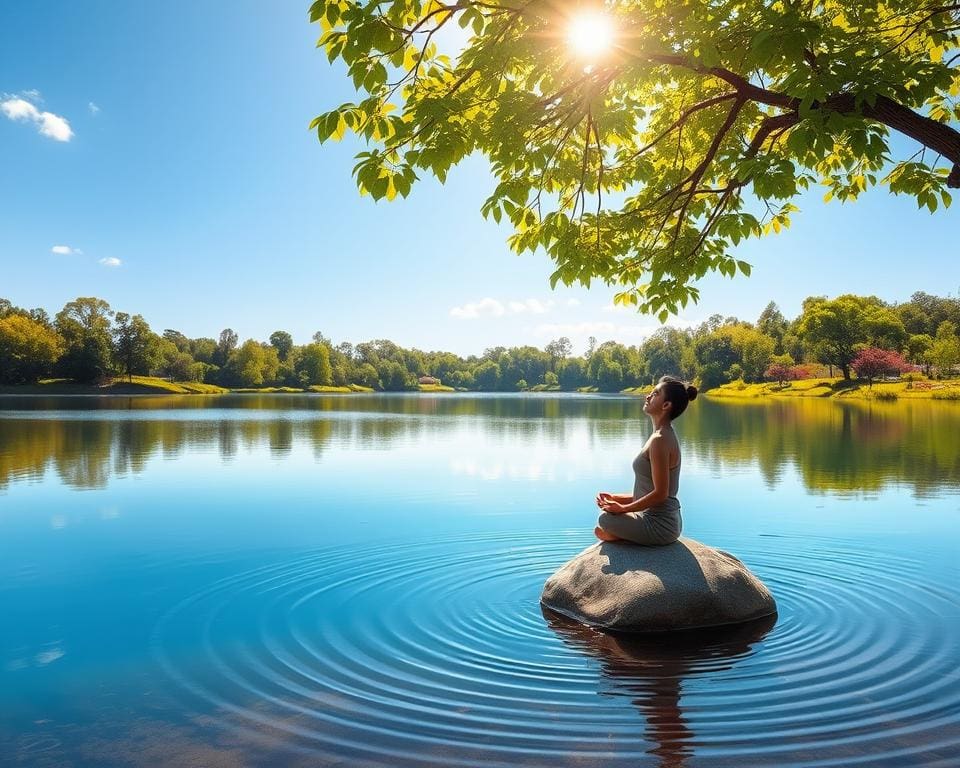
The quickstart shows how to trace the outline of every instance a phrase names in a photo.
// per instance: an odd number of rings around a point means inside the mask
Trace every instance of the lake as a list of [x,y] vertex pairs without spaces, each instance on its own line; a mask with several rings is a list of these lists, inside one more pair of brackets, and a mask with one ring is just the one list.
[[607,636],[544,614],[537,602],[544,580],[592,541],[597,490],[630,491],[632,460],[651,430],[639,398],[595,395],[459,395],[42,397],[0,397],[0,764],[22,766],[686,766],[957,766],[960,751],[960,404],[923,401],[888,404],[813,400],[730,403],[700,399],[675,423],[684,454],[680,489],[685,535],[734,553],[770,587],[779,605],[778,618],[745,627],[657,639]]

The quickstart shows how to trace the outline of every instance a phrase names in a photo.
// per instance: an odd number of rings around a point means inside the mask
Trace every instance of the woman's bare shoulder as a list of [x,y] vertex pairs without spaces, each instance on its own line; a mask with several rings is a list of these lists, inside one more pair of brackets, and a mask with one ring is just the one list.
[[670,429],[655,430],[652,434],[648,445],[652,448],[656,446],[657,450],[675,453],[679,453],[679,442],[676,435],[671,428]]

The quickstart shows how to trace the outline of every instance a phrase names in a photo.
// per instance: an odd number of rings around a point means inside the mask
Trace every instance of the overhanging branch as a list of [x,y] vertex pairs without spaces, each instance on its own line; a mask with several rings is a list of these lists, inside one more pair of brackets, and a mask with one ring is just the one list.
[[[810,110],[827,110],[846,115],[858,115],[882,124],[917,141],[941,155],[952,163],[953,167],[946,181],[948,187],[960,189],[960,132],[948,124],[936,121],[886,96],[877,96],[871,104],[865,99],[858,99],[855,93],[841,92],[830,96],[825,100],[811,104]],[[668,54],[639,54],[640,58],[657,63],[681,67],[706,75],[717,77],[734,87],[741,98],[758,103],[798,112],[802,100],[773,90],[755,85],[742,76],[721,67],[706,68],[685,56]]]

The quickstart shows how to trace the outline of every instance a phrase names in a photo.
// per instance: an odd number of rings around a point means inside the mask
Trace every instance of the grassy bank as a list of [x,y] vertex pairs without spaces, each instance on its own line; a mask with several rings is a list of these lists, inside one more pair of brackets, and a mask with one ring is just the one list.
[[0,386],[0,394],[61,395],[119,395],[142,394],[220,394],[233,392],[244,393],[303,393],[307,392],[348,394],[356,392],[373,392],[371,388],[353,385],[343,387],[325,386],[312,386],[307,390],[289,387],[238,388],[230,389],[215,385],[193,382],[173,382],[155,377],[133,376],[132,381],[126,378],[119,378],[102,385],[79,384],[69,379],[53,379],[43,380],[33,385]]
[[74,395],[79,394],[91,395],[168,394],[216,394],[228,392],[225,388],[214,385],[194,382],[173,382],[154,377],[133,376],[132,380],[125,378],[119,378],[103,385],[80,384],[68,379],[46,379],[32,385],[13,385],[0,387],[0,394]]
[[776,383],[747,384],[741,381],[729,383],[705,392],[708,397],[720,399],[752,399],[769,397],[780,398],[812,397],[860,400],[893,401],[904,399],[960,400],[960,380],[875,382],[872,387],[862,380],[845,381],[841,378],[820,378],[788,382],[782,387]]
[[[747,384],[743,382],[734,382],[706,391],[706,396],[718,399],[796,398],[807,397],[886,401],[905,399],[927,399],[960,401],[960,379],[942,381],[878,382],[871,387],[860,381],[847,382],[842,379],[820,378],[789,382],[782,388],[776,383]],[[260,394],[291,393],[349,394],[376,391],[359,385],[339,386],[312,386],[307,389],[288,387],[239,388],[233,389],[195,382],[173,382],[154,377],[134,376],[131,381],[120,378],[102,386],[78,384],[66,379],[43,380],[34,385],[1,386],[0,394],[59,395],[211,394],[236,393],[256,393]],[[454,393],[461,391],[445,385],[419,385],[419,391],[426,393]],[[622,393],[643,397],[651,390],[649,386],[625,389]],[[561,391],[558,386],[536,385],[527,392],[550,392]],[[597,387],[583,387],[576,391],[585,393],[596,392]]]

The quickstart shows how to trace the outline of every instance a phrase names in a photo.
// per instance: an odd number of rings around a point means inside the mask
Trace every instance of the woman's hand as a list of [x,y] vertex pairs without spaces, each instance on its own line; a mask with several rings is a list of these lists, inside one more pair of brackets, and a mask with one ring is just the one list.
[[614,500],[613,495],[602,493],[597,496],[597,505],[605,512],[613,514],[622,514],[629,511],[625,505],[619,502]]
[[605,509],[605,504],[615,503],[616,504],[623,505],[629,503],[633,500],[631,495],[625,494],[616,494],[605,492],[599,492],[596,498],[596,502],[598,507]]

